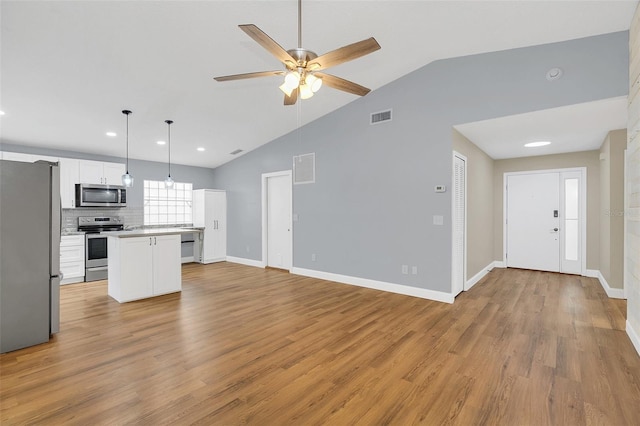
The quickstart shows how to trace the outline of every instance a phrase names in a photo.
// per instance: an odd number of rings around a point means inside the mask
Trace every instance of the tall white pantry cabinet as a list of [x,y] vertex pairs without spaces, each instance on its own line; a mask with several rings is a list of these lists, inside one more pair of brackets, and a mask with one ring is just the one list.
[[200,234],[200,244],[194,244],[194,259],[202,263],[210,263],[224,261],[226,260],[226,249],[227,207],[226,194],[225,190],[205,189],[193,190],[193,223],[194,227],[204,227],[204,232]]

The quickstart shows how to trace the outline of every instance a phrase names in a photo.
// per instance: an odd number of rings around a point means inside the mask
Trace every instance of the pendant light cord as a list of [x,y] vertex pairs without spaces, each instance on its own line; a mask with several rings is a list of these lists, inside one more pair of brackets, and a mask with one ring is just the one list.
[[126,172],[127,176],[129,174],[128,169],[128,164],[129,158],[128,160],[129,142],[129,115],[133,112],[129,110],[123,110],[122,113],[126,115]]
[[126,162],[126,174],[129,174],[128,169],[128,160],[129,140],[129,115],[127,112],[126,117],[126,155],[127,153]]
[[171,169],[171,142],[170,129],[170,125],[174,122],[171,120],[167,120],[165,121],[168,125],[168,145],[169,153],[168,172],[168,177],[171,177],[170,171]]

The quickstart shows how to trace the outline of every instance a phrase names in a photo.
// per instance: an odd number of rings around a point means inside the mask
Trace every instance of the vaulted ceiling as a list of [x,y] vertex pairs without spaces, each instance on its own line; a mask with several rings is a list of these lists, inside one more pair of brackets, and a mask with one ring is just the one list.
[[[1,142],[124,157],[125,109],[130,109],[130,157],[165,162],[168,148],[155,143],[166,138],[165,119],[172,119],[172,162],[213,168],[235,158],[230,153],[238,148],[247,152],[356,99],[356,96],[324,87],[312,98],[292,107],[282,106],[281,76],[221,83],[212,80],[216,76],[281,68],[279,63],[238,28],[237,24],[254,23],[288,50],[297,44],[297,1],[1,1],[0,6],[1,22],[0,109],[6,113],[1,119]],[[303,0],[303,46],[320,54],[373,35],[383,48],[372,54],[331,69],[331,73],[375,89],[437,59],[548,43],[629,29],[636,1],[341,1]],[[115,138],[104,135],[109,130],[119,134]]]

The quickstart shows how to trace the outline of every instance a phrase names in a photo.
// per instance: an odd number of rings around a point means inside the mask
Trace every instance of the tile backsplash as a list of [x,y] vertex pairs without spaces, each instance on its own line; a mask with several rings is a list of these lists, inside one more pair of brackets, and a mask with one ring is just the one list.
[[83,216],[107,216],[112,217],[119,216],[124,218],[125,229],[132,229],[142,227],[144,224],[144,208],[87,208],[63,209],[62,212],[62,231],[73,231],[77,230],[78,222],[78,217]]

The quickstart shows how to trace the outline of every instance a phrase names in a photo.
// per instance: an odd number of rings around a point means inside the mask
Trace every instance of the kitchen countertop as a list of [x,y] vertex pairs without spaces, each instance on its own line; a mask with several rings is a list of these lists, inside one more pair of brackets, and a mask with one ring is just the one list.
[[180,234],[199,233],[204,231],[204,228],[192,227],[186,228],[173,227],[169,228],[148,228],[131,230],[121,231],[111,231],[107,233],[103,234],[110,237],[125,238],[138,237],[167,235]]
[[83,231],[79,231],[75,230],[67,231],[63,230],[62,232],[61,230],[61,236],[72,236],[79,235],[83,235],[86,233]]

